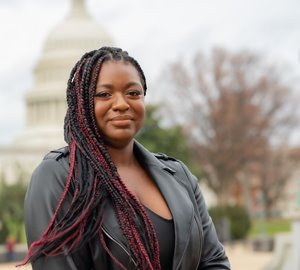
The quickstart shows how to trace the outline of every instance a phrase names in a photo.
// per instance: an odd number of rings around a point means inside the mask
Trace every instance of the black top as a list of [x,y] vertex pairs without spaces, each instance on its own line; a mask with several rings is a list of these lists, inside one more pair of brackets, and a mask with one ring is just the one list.
[[159,246],[160,259],[161,267],[162,270],[168,270],[172,269],[172,265],[174,249],[175,245],[175,239],[174,224],[172,219],[170,220],[164,218],[160,216],[146,207],[145,208],[154,226],[157,235]]

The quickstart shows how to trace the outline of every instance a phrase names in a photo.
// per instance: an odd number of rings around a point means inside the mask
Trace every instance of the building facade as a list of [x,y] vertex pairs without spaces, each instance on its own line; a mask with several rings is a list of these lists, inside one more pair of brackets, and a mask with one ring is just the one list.
[[72,68],[78,59],[86,52],[104,46],[111,46],[113,42],[108,33],[98,24],[93,19],[88,13],[86,9],[84,0],[71,0],[71,7],[69,12],[63,21],[56,26],[49,34],[46,40],[40,57],[34,69],[34,82],[32,87],[26,95],[25,101],[26,105],[26,121],[25,128],[10,144],[0,146],[0,181],[15,182],[21,178],[28,178],[33,170],[43,157],[49,150],[61,147],[65,145],[63,137],[63,123],[66,110],[66,91],[67,81]]

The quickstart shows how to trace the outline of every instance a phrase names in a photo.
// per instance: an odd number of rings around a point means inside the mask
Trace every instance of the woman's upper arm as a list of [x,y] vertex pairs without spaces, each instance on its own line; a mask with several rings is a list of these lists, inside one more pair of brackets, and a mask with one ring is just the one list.
[[199,268],[205,270],[211,269],[212,270],[219,269],[230,270],[230,265],[223,246],[219,241],[216,233],[214,225],[209,214],[202,194],[198,183],[195,188],[194,192],[198,207],[201,218],[203,233],[203,247],[201,262]]
[[182,165],[184,170],[191,183],[197,206],[197,210],[199,213],[202,226],[203,234],[203,247],[200,265],[199,264],[199,269],[204,270],[216,270],[214,269],[223,270],[230,270],[230,265],[223,246],[219,241],[216,233],[214,225],[210,216],[202,193],[197,179],[187,168],[183,163]]
[[24,203],[25,225],[28,245],[34,241],[39,240],[49,223],[55,211],[63,191],[67,175],[67,171],[61,166],[59,162],[54,159],[46,159],[34,170],[26,194]]
[[[35,241],[39,240],[47,227],[56,209],[56,208],[64,189],[68,171],[55,159],[46,159],[36,168],[32,175],[27,191],[24,204],[25,226],[28,246]],[[61,270],[75,270],[79,269],[75,265],[71,255],[64,255],[63,256],[41,257],[32,263],[33,269],[36,270],[48,270],[52,269]]]

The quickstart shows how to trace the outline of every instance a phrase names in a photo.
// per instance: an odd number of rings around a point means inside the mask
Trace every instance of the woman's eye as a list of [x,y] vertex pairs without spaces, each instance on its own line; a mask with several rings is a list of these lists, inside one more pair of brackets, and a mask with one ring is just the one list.
[[132,96],[136,97],[141,95],[142,93],[142,91],[138,90],[132,90],[128,91],[128,93],[131,97]]
[[95,97],[106,98],[110,96],[111,95],[107,92],[98,92],[100,93],[96,93],[95,96]]

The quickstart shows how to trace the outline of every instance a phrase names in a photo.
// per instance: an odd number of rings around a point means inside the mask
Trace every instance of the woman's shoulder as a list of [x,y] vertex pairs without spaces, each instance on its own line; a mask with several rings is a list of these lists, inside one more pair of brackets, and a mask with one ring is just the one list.
[[34,170],[31,177],[29,189],[33,187],[42,187],[51,189],[55,188],[61,188],[65,183],[68,174],[69,164],[69,152],[68,147],[64,147],[48,152],[38,166]]
[[164,153],[159,152],[157,153],[153,153],[154,156],[161,162],[167,166],[169,166],[175,170],[176,171],[178,170],[189,171],[188,167],[180,160],[174,157],[168,155]]
[[70,147],[66,146],[58,149],[52,150],[45,155],[42,161],[39,165],[36,170],[46,170],[50,169],[51,170],[56,169],[63,168],[67,171],[68,171],[69,163],[69,148]]
[[62,147],[58,149],[52,150],[48,153],[45,156],[43,160],[53,159],[57,161],[63,158],[64,158],[68,157],[70,152],[69,151],[69,147],[67,146],[63,146],[65,147]]
[[175,158],[175,157],[168,156],[167,154],[158,152],[160,153],[154,153],[154,156],[158,159],[169,168],[170,172],[179,177],[179,179],[186,183],[187,179],[189,183],[190,181],[194,187],[198,182],[197,178],[195,177],[186,165],[185,163],[180,160]]

